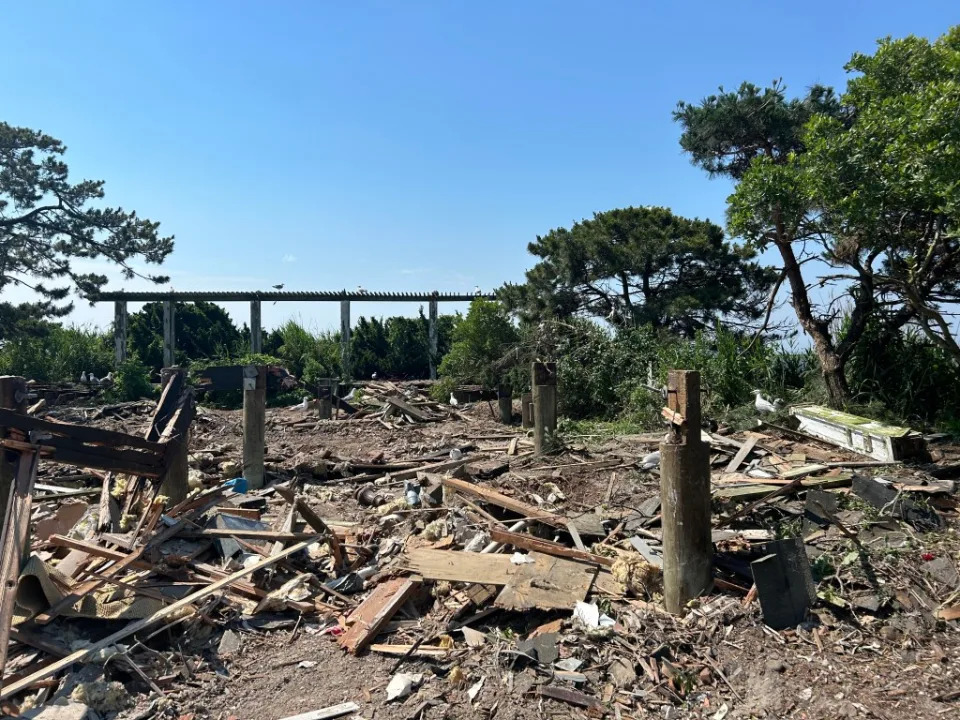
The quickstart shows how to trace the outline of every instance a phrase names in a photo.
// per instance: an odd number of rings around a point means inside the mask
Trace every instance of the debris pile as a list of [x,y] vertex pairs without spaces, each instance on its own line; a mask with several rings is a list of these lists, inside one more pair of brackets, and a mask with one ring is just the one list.
[[[781,689],[785,672],[805,672],[797,657],[818,655],[836,665],[869,654],[879,662],[899,648],[920,664],[922,639],[938,631],[944,659],[955,649],[960,607],[955,538],[945,532],[957,519],[957,499],[950,469],[960,450],[934,445],[926,465],[873,459],[804,432],[768,423],[744,434],[703,433],[710,447],[715,583],[711,593],[692,602],[681,617],[662,609],[663,567],[658,464],[649,459],[663,434],[623,436],[536,457],[524,430],[495,423],[483,402],[454,408],[426,399],[419,384],[368,382],[344,403],[345,419],[330,421],[298,406],[269,413],[265,488],[244,487],[235,413],[199,410],[192,427],[187,498],[171,504],[160,493],[163,464],[150,476],[144,458],[122,450],[124,471],[70,466],[56,435],[41,469],[33,500],[31,553],[20,576],[2,692],[6,713],[57,707],[159,717],[232,708],[225,689],[237,677],[247,692],[287,671],[321,685],[332,667],[374,666],[376,677],[355,694],[310,691],[288,700],[294,717],[325,718],[402,704],[404,718],[441,717],[459,707],[495,714],[530,701],[581,717],[681,717],[681,711],[714,718],[836,713],[884,717],[882,706],[850,694],[839,699],[808,686],[790,697]],[[157,411],[128,406],[86,420],[127,430],[145,421],[156,433]],[[929,704],[960,699],[949,670],[928,678]],[[281,661],[267,667],[256,653],[270,635],[283,636]],[[896,683],[880,691],[891,702],[922,702]],[[289,656],[294,642],[317,642],[314,652]],[[18,441],[35,447],[44,443],[35,437]]]

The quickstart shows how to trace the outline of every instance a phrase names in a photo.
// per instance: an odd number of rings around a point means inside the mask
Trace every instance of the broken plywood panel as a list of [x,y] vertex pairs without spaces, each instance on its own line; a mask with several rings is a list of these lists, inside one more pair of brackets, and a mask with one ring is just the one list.
[[425,579],[506,586],[495,603],[499,607],[521,610],[536,607],[541,609],[570,608],[579,600],[584,600],[598,569],[591,565],[533,552],[526,556],[533,561],[514,565],[510,556],[427,549],[415,549],[406,553],[406,565]]

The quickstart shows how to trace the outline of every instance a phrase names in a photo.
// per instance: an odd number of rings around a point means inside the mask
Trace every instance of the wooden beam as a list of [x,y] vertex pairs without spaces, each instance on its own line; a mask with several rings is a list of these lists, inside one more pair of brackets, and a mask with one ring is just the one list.
[[750,436],[739,449],[726,468],[724,472],[736,472],[751,452],[758,441],[757,436]]
[[444,486],[487,503],[493,504],[519,514],[525,518],[535,520],[567,532],[566,519],[562,517],[510,497],[489,488],[453,478],[443,478],[441,481]]
[[355,655],[375,638],[383,626],[391,619],[407,600],[420,583],[410,578],[395,578],[386,582],[380,583],[373,591],[350,615],[351,626],[339,639],[339,645]]
[[54,421],[21,414],[12,410],[0,408],[0,426],[17,428],[26,433],[34,431],[70,438],[76,441],[115,448],[127,447],[150,451],[151,453],[162,454],[164,448],[156,442],[126,433],[93,427]]
[[304,541],[291,546],[279,553],[239,570],[223,579],[215,582],[159,610],[147,617],[130,623],[123,628],[87,647],[77,651],[18,681],[7,685],[0,689],[0,700],[9,698],[26,689],[36,682],[51,676],[96,653],[100,650],[118,642],[169,617],[175,616],[183,609],[229,586],[234,582],[305,549],[312,541]]
[[512,532],[495,527],[490,530],[491,541],[527,550],[560,557],[587,562],[610,568],[614,563],[614,559],[579,550],[569,548],[561,544],[526,534]]

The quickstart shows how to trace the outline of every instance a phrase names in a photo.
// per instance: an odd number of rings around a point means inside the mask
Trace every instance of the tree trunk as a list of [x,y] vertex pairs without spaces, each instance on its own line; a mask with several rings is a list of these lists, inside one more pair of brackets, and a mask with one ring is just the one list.
[[779,220],[777,220],[777,237],[775,243],[784,261],[784,273],[791,289],[791,301],[801,326],[812,339],[815,351],[821,366],[821,372],[826,385],[829,403],[832,407],[841,408],[847,403],[850,395],[844,372],[845,359],[838,351],[833,341],[828,323],[814,316],[806,285],[790,239],[785,237]]

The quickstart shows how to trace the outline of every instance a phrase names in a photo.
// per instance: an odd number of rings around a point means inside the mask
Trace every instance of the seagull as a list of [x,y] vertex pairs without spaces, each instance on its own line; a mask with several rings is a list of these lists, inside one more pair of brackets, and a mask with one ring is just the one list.
[[482,295],[482,291],[480,287],[477,285],[475,285],[474,290],[474,295],[478,297]]
[[284,283],[280,283],[280,284],[273,285],[272,288],[278,290],[282,290],[284,287]]
[[648,471],[660,465],[661,455],[659,450],[658,450],[645,456],[641,462],[641,471]]
[[372,381],[373,380],[376,380],[378,376],[377,372],[373,372],[371,376]]
[[762,391],[757,388],[752,391],[755,395],[755,406],[758,412],[765,414],[776,413],[780,408],[780,400],[778,399],[773,402],[771,402],[762,396]]
[[368,292],[367,291],[362,285],[358,285],[357,288],[356,292],[359,294],[365,294]]
[[460,404],[452,392],[449,399],[449,404],[453,406],[456,406]]

